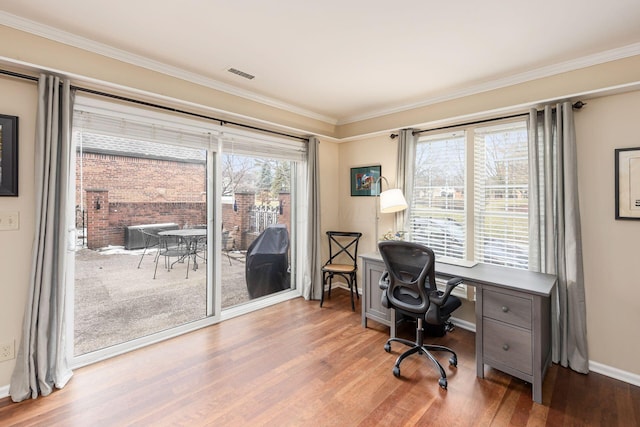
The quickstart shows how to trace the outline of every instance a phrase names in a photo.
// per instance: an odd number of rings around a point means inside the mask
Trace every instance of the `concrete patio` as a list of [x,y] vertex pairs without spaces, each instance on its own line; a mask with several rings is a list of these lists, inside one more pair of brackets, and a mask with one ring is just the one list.
[[[139,269],[138,264],[143,250],[125,250],[121,247],[112,247],[101,250],[80,249],[76,252],[75,267],[75,311],[74,334],[75,354],[80,355],[201,319],[206,316],[206,264],[200,259],[198,270],[189,270],[189,277],[185,279],[187,263],[177,263],[172,270],[166,271],[160,258],[155,280],[154,278],[154,253],[145,255]],[[222,286],[222,307],[226,308],[249,301],[245,280],[245,253],[239,251],[229,253],[230,263],[226,253],[222,254],[221,264]]]

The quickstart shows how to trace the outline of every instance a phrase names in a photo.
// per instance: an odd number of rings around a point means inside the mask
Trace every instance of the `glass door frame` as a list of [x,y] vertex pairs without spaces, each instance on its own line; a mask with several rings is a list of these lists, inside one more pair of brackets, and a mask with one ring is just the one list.
[[[291,283],[295,285],[291,290],[280,292],[272,296],[249,302],[222,310],[221,305],[221,269],[222,255],[220,233],[213,232],[222,228],[222,205],[221,201],[222,187],[221,157],[223,153],[220,134],[223,130],[222,126],[182,119],[171,116],[171,122],[197,123],[199,129],[205,128],[209,130],[210,136],[208,147],[201,147],[207,151],[206,181],[207,185],[207,241],[215,243],[207,246],[207,259],[214,262],[207,262],[206,318],[201,319],[78,356],[74,355],[75,239],[75,232],[68,233],[69,242],[68,246],[67,269],[70,273],[67,278],[66,311],[65,321],[67,356],[72,369],[84,366],[125,353],[205,327],[211,326],[225,320],[301,296],[299,271],[302,257],[296,256],[301,234],[298,225],[300,204],[298,198],[298,191],[304,177],[303,169],[295,161],[295,177],[292,181],[291,196],[292,209],[291,214],[291,255]],[[75,215],[75,168],[77,162],[74,155],[74,167],[69,170],[69,202],[74,208],[69,210],[69,215]],[[164,113],[145,110],[140,110],[146,115],[152,116],[156,121],[168,116]],[[69,218],[70,225],[76,223]],[[71,147],[74,154],[76,146]]]

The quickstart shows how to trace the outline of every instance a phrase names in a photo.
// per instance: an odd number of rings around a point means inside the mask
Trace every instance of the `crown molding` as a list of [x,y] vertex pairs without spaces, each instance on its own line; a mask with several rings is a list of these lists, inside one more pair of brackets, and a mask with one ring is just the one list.
[[0,24],[41,37],[117,60],[177,78],[259,103],[265,105],[324,122],[333,125],[337,124],[337,119],[308,110],[268,97],[235,87],[195,73],[138,55],[134,54],[42,24],[0,11]]
[[489,91],[503,88],[584,68],[629,57],[640,55],[640,42],[622,47],[544,67],[487,82],[435,96],[416,103],[406,104],[392,108],[374,111],[366,114],[352,116],[338,120],[337,125],[342,125],[402,112]]

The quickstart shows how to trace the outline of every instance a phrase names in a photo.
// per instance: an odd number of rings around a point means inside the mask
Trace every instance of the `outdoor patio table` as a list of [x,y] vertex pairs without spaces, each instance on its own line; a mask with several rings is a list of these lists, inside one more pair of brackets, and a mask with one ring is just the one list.
[[207,229],[203,228],[186,228],[188,229],[167,230],[159,232],[158,235],[168,237],[177,237],[181,239],[186,246],[186,256],[193,257],[193,268],[194,272],[198,268],[197,261],[197,245],[199,240],[207,235]]

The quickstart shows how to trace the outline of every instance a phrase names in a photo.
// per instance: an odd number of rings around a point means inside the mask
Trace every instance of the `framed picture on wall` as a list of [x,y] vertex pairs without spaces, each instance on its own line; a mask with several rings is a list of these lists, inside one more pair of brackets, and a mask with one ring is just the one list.
[[358,167],[351,168],[351,196],[375,196],[379,195],[380,185],[378,181],[381,175],[381,165]]
[[18,117],[5,115],[0,115],[0,196],[18,196]]
[[640,220],[640,147],[634,148],[615,149],[615,219],[625,219]]

